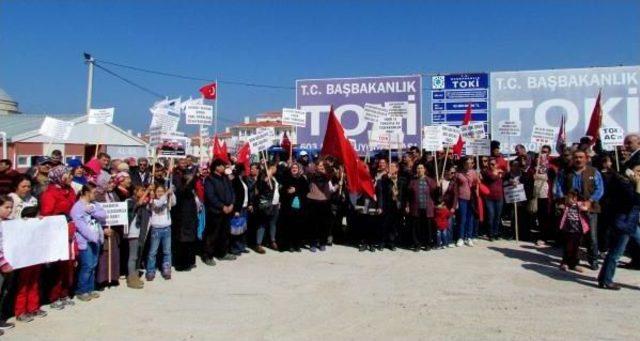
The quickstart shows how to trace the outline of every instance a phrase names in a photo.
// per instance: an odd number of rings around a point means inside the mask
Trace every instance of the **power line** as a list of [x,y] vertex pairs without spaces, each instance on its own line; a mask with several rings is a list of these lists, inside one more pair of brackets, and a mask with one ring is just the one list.
[[116,73],[94,62],[94,66],[119,79],[130,85],[135,87],[147,93],[159,98],[165,98],[165,96],[136,83]]
[[[166,98],[166,96],[159,93],[139,84],[124,77],[109,69],[94,62],[94,66],[113,76],[134,87],[157,98]],[[227,121],[225,122],[236,124],[241,122],[225,118],[218,115],[218,120],[223,121]]]
[[[189,80],[211,82],[216,81],[216,80],[208,78],[197,77],[188,75],[184,75],[173,73],[148,69],[135,66],[127,65],[99,59],[95,61],[99,61],[102,63],[111,65],[136,71],[141,72],[182,79]],[[295,87],[287,86],[281,86],[277,85],[256,83],[235,81],[229,80],[224,80],[218,79],[217,82],[222,84],[235,85],[259,88],[282,89],[291,90],[295,90]]]

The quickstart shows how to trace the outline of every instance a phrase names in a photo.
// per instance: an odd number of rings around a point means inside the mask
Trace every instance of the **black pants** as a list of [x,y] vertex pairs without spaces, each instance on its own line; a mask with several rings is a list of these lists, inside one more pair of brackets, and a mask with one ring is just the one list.
[[578,265],[579,261],[579,249],[582,238],[582,233],[571,233],[563,232],[564,245],[563,254],[563,258],[562,262],[572,269]]
[[174,245],[175,249],[174,254],[175,258],[173,262],[174,266],[177,271],[187,270],[191,268],[195,265],[196,257],[196,242],[188,242],[176,241]]
[[383,213],[382,235],[380,237],[380,243],[386,243],[390,246],[395,246],[398,238],[398,234],[402,223],[402,215],[400,209],[389,209]]
[[206,219],[206,226],[203,235],[203,255],[205,259],[210,259],[214,257],[222,258],[227,254],[229,248],[230,230],[229,216],[224,214],[215,214],[208,212]]
[[411,230],[411,235],[412,239],[413,247],[427,246],[430,247],[434,245],[434,234],[433,225],[431,219],[427,217],[425,209],[420,209],[417,216],[412,217]]
[[292,210],[283,211],[281,217],[281,227],[279,235],[279,242],[284,249],[291,248],[298,248],[302,247],[304,236],[304,228],[303,224],[304,220],[304,215],[301,210],[297,210],[291,209]]
[[538,210],[536,214],[538,225],[539,234],[538,239],[547,242],[551,240],[555,240],[555,230],[552,224],[553,220],[552,213],[550,209],[549,199],[537,199]]
[[308,224],[310,231],[310,243],[313,245],[326,245],[330,230],[332,226],[333,218],[331,213],[330,202],[327,200],[323,201],[313,200],[308,200],[308,210],[309,214],[308,219]]

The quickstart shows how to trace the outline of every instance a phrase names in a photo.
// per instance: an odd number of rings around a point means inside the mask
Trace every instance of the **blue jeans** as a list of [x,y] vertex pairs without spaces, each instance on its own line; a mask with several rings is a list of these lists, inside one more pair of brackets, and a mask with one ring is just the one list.
[[[640,224],[637,224],[635,230],[631,233],[622,231],[614,227],[611,231],[611,237],[610,248],[607,254],[602,267],[598,276],[598,282],[605,284],[612,284],[613,279],[619,258],[621,257],[625,250],[629,239],[632,238],[640,245]],[[623,219],[622,217],[618,217],[616,222],[617,224],[619,219]],[[637,214],[635,220],[637,223]]]
[[450,228],[448,228],[444,230],[438,230],[437,233],[437,245],[438,247],[442,247],[446,246],[451,243],[451,232]]
[[503,199],[495,200],[485,199],[485,204],[487,212],[487,222],[489,230],[489,237],[496,237],[500,235],[500,230],[501,217],[503,206]]
[[82,294],[86,294],[94,291],[96,269],[98,262],[98,256],[100,247],[97,243],[89,242],[88,241],[86,250],[80,250],[78,259],[79,263],[77,287],[76,293],[79,295]]
[[171,232],[170,225],[166,227],[159,228],[151,227],[151,235],[149,251],[147,261],[147,275],[154,275],[156,270],[156,260],[159,247],[162,245],[162,271],[166,271],[170,269],[171,265]]
[[267,224],[269,226],[269,230],[270,242],[276,242],[277,223],[279,215],[279,208],[274,208],[274,214],[270,216],[263,217],[261,222],[257,228],[256,241],[256,245],[261,245],[263,241],[266,228]]
[[458,204],[458,220],[459,234],[459,238],[464,240],[472,238],[473,231],[474,227],[474,222],[473,211],[470,204],[470,200],[459,199]]

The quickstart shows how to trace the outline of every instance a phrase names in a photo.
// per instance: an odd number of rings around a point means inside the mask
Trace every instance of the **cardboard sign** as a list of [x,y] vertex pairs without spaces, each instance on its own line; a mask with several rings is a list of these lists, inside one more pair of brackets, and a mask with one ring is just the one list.
[[213,121],[213,107],[209,105],[190,104],[185,107],[184,111],[186,116],[186,124],[191,125],[212,125]]
[[511,186],[505,186],[504,188],[504,192],[505,202],[508,203],[515,203],[519,202],[526,201],[527,199],[525,191],[523,184],[517,184],[519,185]]
[[378,130],[386,132],[392,134],[397,134],[402,132],[402,120],[393,116],[387,116],[382,118],[376,123],[375,123],[372,130]]
[[179,124],[180,117],[166,113],[158,112],[154,113],[150,127],[158,126],[162,126],[162,132],[166,134],[172,134],[176,132]]
[[394,116],[400,118],[406,118],[408,114],[408,102],[402,101],[398,101],[394,102],[386,102],[386,107],[388,111],[388,115],[390,116]]
[[128,227],[129,222],[128,219],[128,202],[105,202],[100,204],[107,214],[106,221],[106,226],[123,226]]
[[512,137],[516,137],[520,136],[521,132],[521,122],[519,121],[513,121],[503,120],[498,123],[498,131],[499,135],[503,136]]
[[460,134],[465,141],[468,141],[476,139],[482,139],[486,138],[486,135],[483,122],[472,122],[467,125],[460,126]]
[[609,151],[614,151],[617,146],[622,146],[624,141],[624,132],[622,128],[618,127],[606,127],[600,129],[600,137],[602,144],[603,149]]
[[456,144],[458,140],[460,133],[460,129],[456,127],[452,126],[445,125],[441,125],[442,136],[444,145],[449,146]]
[[18,269],[38,264],[49,263],[69,259],[69,251],[68,228],[67,222],[65,216],[49,216],[41,218],[8,220],[0,222],[0,228],[2,231],[2,246],[5,258],[14,269]]
[[114,108],[105,108],[103,109],[90,109],[88,117],[87,123],[93,125],[105,124],[109,123],[110,125],[113,121],[114,115]]
[[287,108],[283,108],[282,113],[282,124],[287,125],[299,127],[306,127],[306,111],[302,110]]
[[157,147],[157,156],[161,156],[171,158],[182,158],[186,156],[186,150],[190,144],[189,139],[183,136],[169,135],[161,135],[160,139],[161,143]]
[[68,139],[74,124],[73,122],[69,122],[52,118],[52,117],[47,116],[43,122],[39,130],[39,134],[49,137],[53,139],[62,140],[66,140]]
[[402,131],[398,131],[394,133],[391,133],[379,130],[372,130],[370,133],[369,140],[370,148],[375,149],[394,149],[403,148],[404,142],[404,135]]
[[466,155],[476,155],[487,156],[491,155],[490,140],[486,139],[480,139],[478,140],[472,140],[465,143]]
[[551,127],[533,126],[533,130],[531,138],[531,142],[539,144],[552,144],[556,136],[556,129]]
[[379,122],[384,118],[388,116],[388,112],[387,108],[381,106],[368,103],[365,103],[364,110],[364,120],[375,124]]
[[262,151],[267,149],[272,146],[275,135],[273,128],[269,129],[257,129],[256,135],[249,136],[246,140],[250,145],[250,149],[252,154],[258,154]]
[[423,143],[422,148],[428,151],[439,151],[443,150],[443,140],[441,126],[424,126],[423,129]]

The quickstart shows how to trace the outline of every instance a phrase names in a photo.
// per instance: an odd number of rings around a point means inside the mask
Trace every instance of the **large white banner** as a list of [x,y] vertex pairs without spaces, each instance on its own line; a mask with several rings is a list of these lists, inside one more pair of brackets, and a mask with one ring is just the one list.
[[2,245],[5,257],[11,266],[15,269],[23,268],[33,265],[53,262],[69,259],[69,253],[68,230],[67,222],[65,216],[50,216],[40,219],[36,218],[30,219],[19,219],[0,222],[0,227],[2,230]]
[[289,125],[297,127],[306,127],[306,112],[302,110],[287,108],[282,108],[282,125]]
[[[491,117],[492,137],[505,144],[502,150],[513,150],[513,145],[521,143],[531,150],[536,150],[538,146],[530,140],[534,125],[544,127],[559,127],[563,114],[566,118],[566,128],[568,143],[577,142],[586,132],[598,92],[602,88],[603,127],[621,127],[626,132],[640,132],[640,98],[639,94],[640,66],[626,66],[622,67],[611,67],[505,72],[491,72]],[[504,120],[522,122],[520,137],[510,137],[511,146],[506,146],[508,137],[498,133],[498,122]]]
[[150,127],[156,127],[161,126],[162,132],[167,134],[171,134],[176,132],[179,124],[180,116],[177,116],[165,113],[158,112],[153,114],[152,123],[151,121]]
[[212,125],[213,121],[213,107],[209,105],[188,104],[184,110],[186,118],[186,124],[191,125]]
[[53,139],[62,140],[67,140],[72,130],[74,124],[75,123],[56,119],[47,116],[43,122],[39,130],[39,134]]
[[93,108],[89,110],[87,123],[93,125],[105,124],[109,123],[109,124],[113,123],[114,115],[114,110],[113,106],[112,108],[97,109],[93,109]]

